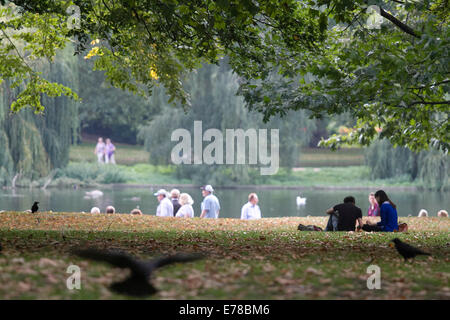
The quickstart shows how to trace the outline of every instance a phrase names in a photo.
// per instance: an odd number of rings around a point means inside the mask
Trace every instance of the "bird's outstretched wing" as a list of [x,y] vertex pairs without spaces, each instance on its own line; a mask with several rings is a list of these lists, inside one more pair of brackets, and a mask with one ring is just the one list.
[[133,271],[139,271],[139,265],[138,261],[131,256],[124,252],[117,250],[101,250],[93,248],[87,249],[80,249],[74,250],[72,252],[80,257],[111,264],[113,266],[120,268],[129,268]]
[[177,254],[163,257],[151,260],[146,263],[151,269],[154,269],[162,267],[170,264],[182,262],[189,262],[197,260],[204,258],[204,255],[196,253],[190,254],[183,253],[179,253]]

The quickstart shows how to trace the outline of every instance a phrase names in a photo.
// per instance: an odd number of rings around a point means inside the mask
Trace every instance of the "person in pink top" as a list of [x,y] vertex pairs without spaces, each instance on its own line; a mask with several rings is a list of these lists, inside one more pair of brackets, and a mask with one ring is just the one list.
[[370,204],[368,210],[368,215],[369,217],[373,217],[380,216],[380,209],[378,204],[375,198],[374,193],[370,193],[369,196],[369,202]]

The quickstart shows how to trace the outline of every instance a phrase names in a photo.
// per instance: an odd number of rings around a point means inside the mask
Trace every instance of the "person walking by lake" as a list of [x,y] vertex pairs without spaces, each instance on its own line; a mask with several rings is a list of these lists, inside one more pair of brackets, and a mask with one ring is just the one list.
[[203,218],[217,218],[219,217],[220,205],[218,198],[214,195],[213,194],[214,190],[211,185],[207,185],[203,187],[201,187],[202,191],[202,195],[204,198],[203,202],[201,204],[201,213],[200,217]]
[[181,205],[179,201],[180,195],[180,191],[177,189],[172,189],[171,192],[171,200],[173,205],[174,211],[174,215],[175,217],[177,213],[181,206]]
[[193,218],[194,216],[194,210],[192,206],[194,202],[192,198],[189,194],[185,193],[181,193],[181,194],[179,198],[179,203],[181,206],[177,212],[175,217]]
[[375,198],[375,194],[374,193],[370,193],[369,196],[368,200],[369,200],[368,216],[371,217],[375,217],[380,215],[380,211],[379,206]]
[[102,137],[99,137],[94,152],[94,154],[96,154],[98,159],[98,163],[104,163],[105,159],[105,148],[106,146],[104,142]]
[[173,206],[172,202],[168,199],[168,194],[166,190],[164,189],[160,189],[153,195],[157,196],[159,203],[158,208],[157,206],[156,216],[167,217],[173,217]]
[[112,143],[110,139],[106,139],[105,152],[105,163],[107,163],[116,164],[114,155],[115,153],[116,148],[115,147]]
[[385,232],[392,232],[395,230],[399,231],[398,220],[398,216],[396,206],[389,198],[386,193],[382,190],[378,190],[375,194],[375,198],[380,207],[380,213],[381,221],[376,224],[368,223],[364,225],[362,229],[369,232],[371,231],[378,232],[382,231]]
[[261,219],[261,213],[260,208],[258,205],[259,200],[257,194],[255,193],[250,193],[248,197],[248,202],[242,207],[241,212],[241,219],[244,220],[250,220]]
[[355,205],[355,198],[352,196],[348,196],[344,198],[343,203],[334,206],[325,212],[330,215],[325,231],[355,231],[356,222],[358,222],[358,228],[361,228],[363,226],[362,219],[362,212],[360,208]]

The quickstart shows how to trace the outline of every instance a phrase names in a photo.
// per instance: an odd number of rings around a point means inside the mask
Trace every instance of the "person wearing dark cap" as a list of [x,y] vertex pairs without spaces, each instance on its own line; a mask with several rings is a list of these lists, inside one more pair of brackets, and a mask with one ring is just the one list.
[[204,198],[203,202],[201,204],[201,213],[200,217],[203,218],[217,218],[219,217],[220,205],[218,198],[214,195],[213,194],[214,190],[211,185],[208,185],[201,187],[202,191],[202,194]]

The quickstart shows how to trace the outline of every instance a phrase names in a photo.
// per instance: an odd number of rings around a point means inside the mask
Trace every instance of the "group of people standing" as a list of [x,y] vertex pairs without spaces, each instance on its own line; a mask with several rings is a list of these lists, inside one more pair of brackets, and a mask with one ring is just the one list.
[[106,139],[106,143],[104,142],[102,137],[99,137],[94,152],[97,155],[98,163],[107,163],[116,164],[114,155],[116,149],[109,138]]
[[[181,217],[190,218],[194,217],[194,210],[192,206],[194,202],[191,196],[186,193],[180,193],[179,189],[174,189],[169,193],[164,189],[160,189],[154,194],[157,198],[159,202],[156,213],[156,216],[174,217]],[[218,198],[213,194],[214,190],[211,185],[206,185],[201,188],[204,199],[201,204],[201,211],[200,218],[219,218],[220,204]]]
[[[194,217],[194,210],[192,206],[194,202],[191,196],[186,193],[180,193],[179,189],[173,189],[169,194],[165,189],[161,189],[154,193],[159,202],[156,212],[156,216],[173,217],[179,217],[190,218]],[[200,207],[200,218],[209,218],[216,219],[219,217],[220,209],[220,203],[217,197],[213,194],[215,189],[210,185],[201,186],[203,200]],[[241,219],[249,220],[252,219],[261,219],[261,212],[258,204],[258,197],[255,193],[251,193],[248,197],[248,202],[242,207],[241,214]]]

